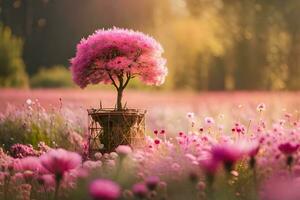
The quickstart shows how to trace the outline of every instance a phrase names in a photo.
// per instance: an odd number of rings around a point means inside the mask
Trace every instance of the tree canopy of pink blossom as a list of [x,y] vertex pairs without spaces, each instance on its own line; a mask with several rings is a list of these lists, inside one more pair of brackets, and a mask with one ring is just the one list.
[[162,56],[163,49],[159,43],[153,38],[140,32],[133,31],[127,29],[114,28],[106,30],[98,30],[87,38],[82,40],[77,46],[76,56],[71,59],[71,70],[74,82],[84,89],[89,84],[96,84],[100,83],[109,84],[115,84],[114,82],[122,77],[126,78],[126,83],[133,77],[138,76],[145,83],[151,85],[159,85],[163,83],[167,74],[166,61]]

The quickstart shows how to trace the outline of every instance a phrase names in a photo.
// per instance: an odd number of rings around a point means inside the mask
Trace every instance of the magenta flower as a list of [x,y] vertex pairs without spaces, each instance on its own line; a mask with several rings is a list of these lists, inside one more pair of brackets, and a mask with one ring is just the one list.
[[133,194],[137,197],[142,199],[146,197],[148,192],[148,190],[145,184],[143,183],[138,183],[134,185],[133,184],[132,190]]
[[167,74],[166,61],[162,56],[163,50],[160,44],[153,38],[140,32],[124,29],[115,28],[107,30],[98,30],[86,39],[82,39],[80,43],[77,46],[77,52],[75,57],[71,59],[71,69],[74,82],[84,89],[89,84],[96,84],[101,83],[114,85],[118,91],[117,108],[122,109],[121,99],[123,91],[131,79],[137,76],[145,83],[151,85],[161,85],[164,81]]
[[234,144],[231,145],[227,144],[221,144],[214,146],[212,149],[212,153],[213,159],[217,161],[221,161],[223,163],[226,170],[231,171],[232,166],[240,159],[241,159],[244,154],[244,151],[238,146]]
[[158,139],[156,139],[155,138],[154,143],[158,145],[159,143],[160,145],[160,140]]
[[110,180],[102,179],[98,179],[91,182],[91,184],[89,186],[89,193],[93,200],[114,200],[119,198],[121,194],[121,190],[120,186],[116,183]]
[[81,157],[79,154],[72,152],[67,151],[63,149],[55,149],[57,150],[52,150],[44,154],[40,157],[40,161],[43,167],[56,176],[56,178],[60,179],[63,177],[64,173],[68,172],[73,169],[77,168],[81,163]]
[[12,145],[10,149],[11,155],[15,158],[21,158],[29,156],[37,156],[38,154],[38,152],[34,150],[34,147],[33,149],[32,145],[17,144],[13,144],[15,145]]
[[147,178],[145,182],[147,187],[148,187],[149,190],[155,190],[160,181],[160,178],[156,176],[151,176]]
[[288,142],[281,144],[278,146],[278,148],[283,154],[290,155],[296,152],[298,149],[300,145],[299,144],[295,145],[292,144]]

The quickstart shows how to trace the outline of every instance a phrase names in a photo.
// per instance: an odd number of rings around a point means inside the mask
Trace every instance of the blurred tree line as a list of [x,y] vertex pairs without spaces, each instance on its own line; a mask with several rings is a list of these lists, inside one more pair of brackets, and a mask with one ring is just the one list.
[[0,86],[5,87],[28,87],[28,77],[25,71],[25,66],[22,57],[22,46],[23,44],[21,39],[13,36],[10,29],[0,24]]
[[265,90],[300,89],[300,1],[296,0],[161,0],[24,0],[0,0],[0,19],[4,25],[11,27],[13,33],[24,39],[24,49],[23,56],[28,74],[32,76],[39,72],[45,76],[45,71],[41,72],[41,66],[49,67],[55,65],[63,65],[68,66],[68,59],[74,56],[76,44],[84,37],[92,33],[95,29],[115,26],[135,29],[151,34],[162,43],[168,62],[169,73],[166,88],[205,90]]

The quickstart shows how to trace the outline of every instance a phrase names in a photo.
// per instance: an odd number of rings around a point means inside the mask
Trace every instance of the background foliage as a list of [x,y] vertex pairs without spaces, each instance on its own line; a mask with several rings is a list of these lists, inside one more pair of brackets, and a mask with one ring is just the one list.
[[22,57],[22,52],[23,44],[21,39],[13,36],[9,27],[4,27],[1,23],[0,26],[0,85],[4,87],[24,87],[28,86],[28,79],[27,75],[25,71],[25,66]]
[[71,77],[71,73],[63,66],[59,65],[48,68],[43,68],[39,69],[38,73],[37,73],[31,78],[31,82],[30,83],[31,87],[36,88],[42,87],[45,88],[53,88],[70,87],[74,87],[74,85]]
[[154,35],[164,46],[170,72],[165,88],[205,90],[267,90],[300,89],[300,20],[300,1],[292,0],[192,0],[116,0],[112,1],[100,0],[25,0],[1,0],[0,4],[1,10],[0,16],[3,23],[11,27],[14,33],[23,38],[25,43],[23,56],[26,64],[28,73],[32,75],[39,71],[40,66],[51,66],[59,64],[69,66],[68,59],[75,55],[75,48],[80,39],[88,35],[98,28],[108,28],[114,26],[132,28]]

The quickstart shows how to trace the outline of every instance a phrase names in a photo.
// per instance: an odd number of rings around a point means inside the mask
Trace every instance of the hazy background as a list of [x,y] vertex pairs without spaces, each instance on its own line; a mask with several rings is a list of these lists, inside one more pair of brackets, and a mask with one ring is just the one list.
[[[300,0],[294,0],[131,0],[0,0],[0,19],[1,23],[0,32],[0,87],[74,87],[68,69],[69,59],[75,55],[75,48],[80,39],[89,35],[99,28],[109,28],[114,26],[134,29],[147,33],[155,37],[163,45],[168,63],[169,75],[162,89],[217,90],[300,90]],[[143,85],[133,81],[130,86],[143,89]]]

